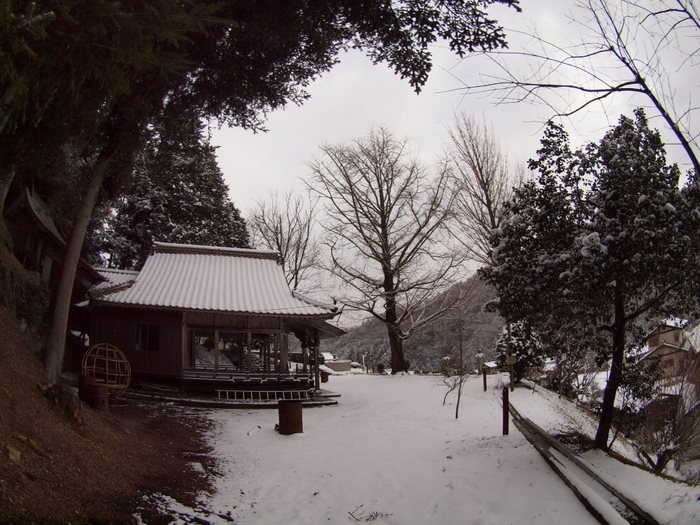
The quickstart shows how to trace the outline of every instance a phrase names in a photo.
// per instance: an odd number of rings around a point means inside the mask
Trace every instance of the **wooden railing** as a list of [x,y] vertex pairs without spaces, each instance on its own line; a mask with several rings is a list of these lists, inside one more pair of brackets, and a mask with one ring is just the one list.
[[290,379],[311,379],[312,375],[308,372],[286,372],[256,371],[254,370],[248,371],[231,368],[197,367],[183,370],[183,378],[188,379],[215,379],[219,380],[270,379],[281,380]]
[[200,367],[195,369],[188,369],[183,371],[183,380],[189,385],[188,390],[204,393],[209,392],[221,399],[236,400],[250,399],[252,400],[305,399],[312,397],[314,384],[311,374],[307,373],[247,372]]

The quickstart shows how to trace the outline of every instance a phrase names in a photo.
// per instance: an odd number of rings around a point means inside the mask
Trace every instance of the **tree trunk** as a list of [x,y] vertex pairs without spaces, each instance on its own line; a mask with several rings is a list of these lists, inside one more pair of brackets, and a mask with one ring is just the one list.
[[26,74],[20,73],[7,87],[0,98],[0,133],[4,132],[6,127],[9,123],[12,112],[12,107],[15,101],[15,97],[19,94],[22,85],[26,80]]
[[45,347],[46,353],[45,367],[48,379],[53,385],[57,382],[61,373],[65,351],[65,342],[73,288],[83,243],[92,214],[110,162],[111,156],[107,156],[99,160],[90,179],[83,199],[76,215],[61,266],[61,274],[54,304],[51,313],[48,333]]
[[0,218],[4,213],[5,203],[9,190],[14,178],[15,172],[14,165],[12,165],[6,170],[2,170],[2,175],[0,175]]
[[4,218],[4,212],[6,199],[15,174],[15,170],[13,164],[7,170],[3,170],[0,176],[0,238],[9,245],[9,235]]
[[391,355],[391,360],[392,374],[403,371],[407,371],[406,363],[404,357],[402,341],[399,336],[397,326],[387,324],[387,328]]
[[624,364],[625,335],[626,327],[625,321],[623,283],[618,279],[615,288],[613,335],[611,368],[604,392],[600,418],[594,442],[595,448],[608,451],[608,439],[614,416],[614,404],[616,395],[622,376],[622,368]]
[[91,218],[108,171],[116,160],[132,156],[140,141],[141,123],[144,116],[148,114],[148,100],[144,92],[136,89],[130,97],[113,106],[111,123],[106,131],[106,140],[95,163],[81,202],[75,216],[62,263],[58,287],[50,314],[49,326],[45,348],[45,367],[48,380],[52,383],[56,383],[60,377],[65,350],[65,343],[73,288],[83,244]]
[[389,271],[384,271],[384,281],[385,315],[385,321],[387,328],[389,342],[391,355],[391,362],[392,374],[403,371],[407,371],[403,350],[402,341],[399,334],[399,328],[397,325],[397,307],[394,292],[394,287],[393,274]]

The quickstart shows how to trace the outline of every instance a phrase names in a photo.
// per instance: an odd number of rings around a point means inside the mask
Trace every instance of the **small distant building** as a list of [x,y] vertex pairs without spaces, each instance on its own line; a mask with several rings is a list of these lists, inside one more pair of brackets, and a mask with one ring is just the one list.
[[[137,379],[173,383],[190,392],[209,392],[236,396],[238,392],[266,391],[284,397],[284,390],[311,391],[318,383],[317,353],[320,339],[340,335],[345,332],[328,322],[339,313],[335,306],[317,303],[290,291],[285,280],[278,253],[273,251],[162,243],[157,241],[141,272],[100,270],[106,281],[93,288],[90,301],[90,343],[107,342],[122,350],[131,364],[132,373]],[[288,337],[292,333],[301,341],[303,366],[300,372],[290,372]]]
[[334,361],[337,359],[336,355],[330,352],[321,352],[322,361],[328,363],[326,362]]
[[[18,260],[26,269],[38,272],[42,282],[53,296],[57,290],[66,246],[66,242],[56,226],[48,206],[34,193],[28,189],[24,189],[11,204],[6,213],[14,247],[13,250]],[[86,262],[81,259],[78,265],[73,293],[74,303],[84,299],[89,288],[102,280],[100,274]]]
[[647,351],[639,357],[641,361],[658,356],[664,374],[660,385],[662,394],[648,405],[646,415],[647,421],[656,422],[661,425],[673,413],[676,417],[697,422],[691,427],[696,429],[690,441],[691,445],[685,453],[689,460],[700,459],[700,423],[697,423],[700,418],[700,321],[690,322],[677,319],[669,319],[651,332],[647,337]]
[[[25,269],[34,273],[38,278],[36,282],[46,293],[50,304],[54,303],[58,289],[67,245],[52,217],[52,212],[46,203],[32,191],[26,188],[20,191],[13,199],[5,214],[13,246],[13,253]],[[86,298],[89,290],[104,279],[86,260],[80,259],[73,284],[69,314],[65,362],[68,368],[75,368],[81,357],[88,340],[89,319]],[[33,302],[39,298],[33,297]]]
[[486,361],[488,362],[484,362],[482,366],[485,371],[487,375],[493,375],[498,373],[499,369],[497,362],[493,361]]
[[[52,301],[57,290],[66,247],[66,242],[56,226],[48,206],[33,192],[24,188],[13,201],[6,212],[7,220],[13,243],[13,252],[25,269],[37,272],[41,282],[48,291]],[[75,278],[72,299],[74,305],[85,299],[89,289],[104,278],[84,260],[80,259]],[[79,317],[81,312],[74,307],[71,311],[71,320],[75,319],[78,325],[86,319]]]
[[351,371],[351,360],[334,360],[332,361],[326,361],[324,365],[336,372],[347,372]]
[[693,366],[698,353],[700,326],[696,323],[688,323],[687,321],[670,319],[655,329],[647,336],[647,351],[641,358],[642,360],[655,356],[659,358],[664,371],[664,376],[668,380],[682,375],[686,376],[690,375],[689,379],[696,384],[700,384],[700,370]]

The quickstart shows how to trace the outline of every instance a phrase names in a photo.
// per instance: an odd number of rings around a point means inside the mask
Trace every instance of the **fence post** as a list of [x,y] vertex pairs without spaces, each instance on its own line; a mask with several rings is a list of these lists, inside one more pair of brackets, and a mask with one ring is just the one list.
[[503,435],[509,435],[509,396],[508,387],[503,387]]

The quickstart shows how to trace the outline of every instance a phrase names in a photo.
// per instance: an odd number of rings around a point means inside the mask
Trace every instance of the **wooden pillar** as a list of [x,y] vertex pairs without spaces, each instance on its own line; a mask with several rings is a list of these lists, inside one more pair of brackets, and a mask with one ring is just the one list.
[[263,372],[270,372],[269,361],[269,344],[268,339],[263,337],[261,346],[260,350]]
[[318,334],[316,330],[313,336],[313,348],[315,359],[315,373],[314,377],[315,387],[316,390],[320,390],[320,346]]
[[289,364],[288,343],[288,335],[285,333],[280,333],[276,335],[276,341],[278,341],[279,356],[280,368],[279,372],[287,372],[289,368]]
[[252,364],[252,334],[249,330],[247,333],[247,338],[245,354],[244,360],[248,363],[246,367],[251,372]]
[[218,329],[215,328],[214,333],[214,369],[218,371],[219,365],[219,333]]
[[189,335],[186,324],[186,314],[182,311],[180,314],[180,345],[181,353],[180,372],[185,369],[194,367],[194,358],[192,354],[192,349],[191,338]]

